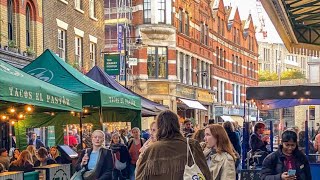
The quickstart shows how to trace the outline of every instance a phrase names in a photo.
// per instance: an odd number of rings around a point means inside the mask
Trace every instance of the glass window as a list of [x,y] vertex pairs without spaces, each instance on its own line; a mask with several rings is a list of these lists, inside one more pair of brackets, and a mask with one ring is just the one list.
[[148,60],[147,60],[148,76],[150,78],[167,78],[167,48],[165,47],[149,47],[147,48]]
[[190,18],[189,20],[189,14],[187,13],[185,13],[185,27],[184,31],[185,29],[185,33],[188,37],[189,35],[189,22]]
[[82,11],[82,0],[75,0],[75,8],[77,9],[81,9]]
[[29,4],[27,4],[26,9],[26,46],[29,47],[31,46],[31,9]]
[[234,26],[233,31],[233,42],[236,42],[236,28]]
[[236,56],[232,55],[232,72],[236,72],[235,70],[236,68],[236,64],[235,57]]
[[186,61],[185,65],[186,65],[185,69],[186,79],[186,84],[189,84],[190,78],[190,58],[187,54],[185,60]]
[[58,53],[59,57],[63,59],[64,61],[66,57],[66,45],[65,47],[66,41],[66,31],[62,30],[63,29],[58,29]]
[[144,23],[151,23],[151,0],[144,0],[143,9],[144,7]]
[[79,68],[82,68],[83,67],[82,58],[82,38],[80,37],[75,37],[75,61]]
[[220,49],[220,66],[223,67],[224,67],[224,64],[223,59],[224,61],[223,54],[223,49]]
[[180,69],[179,67],[180,75],[180,82],[183,83],[184,71],[183,73],[184,67],[184,54],[182,53],[180,53],[180,63],[179,61]]
[[165,9],[166,11],[165,5],[166,7],[165,0],[158,0],[158,8],[159,6],[158,13],[159,16],[158,23],[166,23],[166,13]]
[[179,17],[178,22],[179,20],[178,25],[178,29],[181,34],[183,31],[183,14],[181,9],[179,9]]
[[204,25],[204,44],[207,45],[208,45],[208,25]]
[[90,43],[90,61],[91,67],[94,67],[96,64],[96,44],[94,43]]
[[13,4],[12,0],[8,0],[7,5],[8,11],[7,9],[8,13],[8,40],[13,40],[14,29],[12,28],[14,27],[13,22],[13,17],[14,19],[13,12]]
[[217,28],[218,34],[220,34],[221,20],[219,16],[218,19]]
[[89,5],[89,9],[90,17],[95,17],[95,0],[90,0]]
[[204,31],[205,33],[204,29],[204,25],[202,22],[200,28],[201,28],[200,33],[200,42],[203,43],[204,43]]
[[225,34],[225,23],[223,19],[221,24],[222,30],[222,36],[226,35]]
[[217,66],[220,66],[219,53],[219,47],[216,47],[216,62]]

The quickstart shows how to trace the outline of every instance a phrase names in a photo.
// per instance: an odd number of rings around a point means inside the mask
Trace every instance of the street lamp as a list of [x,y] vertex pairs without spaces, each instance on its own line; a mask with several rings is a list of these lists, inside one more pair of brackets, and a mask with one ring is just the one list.
[[127,88],[127,66],[128,68],[127,61],[128,56],[127,43],[127,39],[133,38],[137,39],[136,40],[135,44],[138,45],[138,44],[142,44],[142,40],[140,35],[137,37],[127,37],[127,26],[125,26],[127,25],[123,26],[124,40],[124,56],[125,72],[125,88]]

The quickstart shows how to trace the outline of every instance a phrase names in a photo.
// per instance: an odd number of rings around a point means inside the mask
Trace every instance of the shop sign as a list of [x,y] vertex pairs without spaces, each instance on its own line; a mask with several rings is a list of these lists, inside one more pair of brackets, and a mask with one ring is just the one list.
[[315,106],[309,106],[309,120],[315,120]]
[[197,100],[202,102],[213,103],[214,99],[213,98],[213,93],[212,95],[209,91],[205,90],[197,90]]
[[120,54],[105,54],[104,57],[104,68],[105,72],[109,75],[119,75],[120,73]]
[[148,94],[169,94],[169,84],[165,83],[149,83],[148,86]]
[[181,85],[177,85],[176,88],[176,95],[180,97],[184,97],[192,99],[196,99],[196,96],[195,89],[187,87]]

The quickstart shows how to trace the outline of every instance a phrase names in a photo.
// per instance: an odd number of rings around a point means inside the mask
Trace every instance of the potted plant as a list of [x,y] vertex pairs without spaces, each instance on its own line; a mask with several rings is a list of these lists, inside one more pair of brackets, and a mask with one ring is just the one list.
[[8,41],[8,45],[9,51],[11,51],[17,53],[18,50],[16,44],[14,40],[10,40]]
[[32,57],[34,57],[35,53],[35,52],[32,47],[27,47],[26,52],[27,56]]

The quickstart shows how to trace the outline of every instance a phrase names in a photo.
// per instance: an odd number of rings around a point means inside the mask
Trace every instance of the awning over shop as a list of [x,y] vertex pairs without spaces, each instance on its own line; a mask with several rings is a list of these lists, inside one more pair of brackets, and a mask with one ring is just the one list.
[[229,116],[220,116],[224,122],[229,121],[230,122],[234,122],[234,120]]
[[181,98],[179,98],[182,102],[190,108],[195,109],[206,110],[208,109],[204,107],[200,102],[193,100],[189,100]]
[[95,66],[85,75],[97,82],[112,89],[122,92],[129,95],[136,96],[141,98],[142,112],[142,116],[144,117],[153,116],[157,116],[158,113],[162,111],[167,109],[166,107],[160,104],[154,102],[128,89],[123,86],[111,77],[101,69],[97,66]]
[[231,117],[234,121],[235,122],[239,123],[237,124],[241,126],[243,125],[243,121],[244,121],[243,117],[239,116],[231,116]]
[[41,107],[63,110],[70,111],[82,111],[82,97],[80,94],[74,93],[50,84],[33,77],[26,73],[0,60],[0,100],[11,102],[33,105]]

